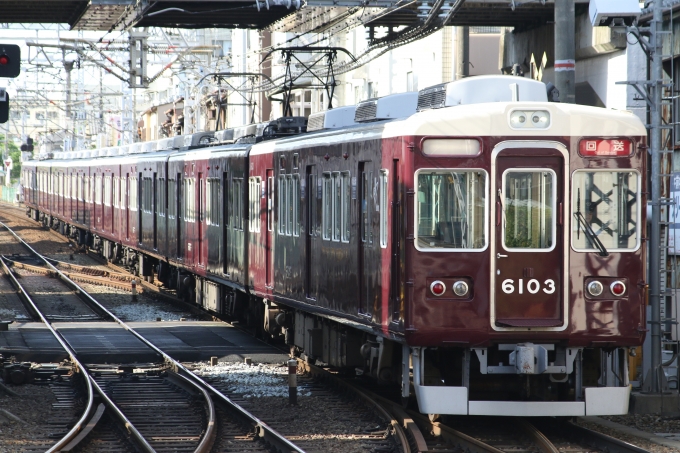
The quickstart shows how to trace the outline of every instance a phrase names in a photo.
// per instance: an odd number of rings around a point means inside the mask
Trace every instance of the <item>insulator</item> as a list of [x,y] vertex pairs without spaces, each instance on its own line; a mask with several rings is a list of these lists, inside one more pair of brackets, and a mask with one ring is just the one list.
[[418,12],[417,17],[422,20],[426,20],[428,17],[432,8],[430,2],[424,1],[423,2],[419,2],[417,8]]
[[452,2],[444,2],[440,10],[440,15],[439,13],[438,17],[443,20],[446,19],[449,13],[453,6]]

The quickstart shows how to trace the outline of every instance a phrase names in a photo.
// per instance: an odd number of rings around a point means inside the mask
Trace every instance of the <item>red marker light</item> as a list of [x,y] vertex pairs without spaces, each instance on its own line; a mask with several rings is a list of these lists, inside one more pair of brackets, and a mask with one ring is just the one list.
[[6,55],[0,55],[0,65],[5,65],[9,64],[10,60],[8,56]]
[[626,287],[624,283],[620,281],[615,281],[610,285],[610,289],[613,295],[617,296],[617,297],[621,296],[625,293],[626,289]]
[[436,296],[440,296],[444,294],[446,290],[446,287],[444,283],[440,281],[435,281],[430,285],[430,289],[432,293]]
[[632,153],[632,142],[629,140],[603,139],[581,139],[580,144],[579,151],[582,156],[587,157],[599,156],[622,157],[630,156]]

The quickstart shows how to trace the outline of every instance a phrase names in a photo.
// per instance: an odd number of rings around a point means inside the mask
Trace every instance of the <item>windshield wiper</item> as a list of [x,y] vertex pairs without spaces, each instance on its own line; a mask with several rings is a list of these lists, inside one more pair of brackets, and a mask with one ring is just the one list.
[[594,247],[598,249],[598,255],[605,257],[609,255],[607,250],[590,226],[587,223],[585,218],[580,210],[580,189],[578,189],[577,194],[577,210],[574,214],[581,228],[584,232],[589,241]]

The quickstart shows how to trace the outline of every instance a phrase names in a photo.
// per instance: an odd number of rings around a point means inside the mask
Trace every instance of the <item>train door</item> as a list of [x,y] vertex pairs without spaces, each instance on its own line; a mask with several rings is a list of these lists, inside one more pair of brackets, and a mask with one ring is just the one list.
[[305,253],[305,281],[306,297],[309,299],[316,299],[317,291],[317,281],[316,262],[314,258],[318,245],[319,234],[317,226],[317,203],[318,197],[317,178],[315,166],[311,165],[306,167],[306,174],[305,178],[307,186],[306,201],[306,228],[307,232],[306,236]]
[[182,223],[185,214],[183,210],[184,206],[183,200],[185,196],[185,181],[182,177],[182,173],[177,173],[177,180],[176,178],[177,189],[176,204],[177,202],[176,217],[176,233],[175,237],[176,241],[176,257],[181,260],[183,256],[183,247],[184,243],[183,238],[183,232]]
[[274,285],[273,279],[274,255],[274,185],[275,181],[273,169],[266,169],[266,190],[267,198],[266,221],[266,282],[265,286],[272,289]]
[[495,202],[495,218],[492,230],[492,282],[493,293],[492,306],[492,327],[497,330],[509,328],[537,328],[560,329],[567,324],[565,288],[567,281],[565,277],[563,217],[564,175],[565,156],[559,150],[533,144],[510,144],[494,151],[492,195]]
[[359,312],[364,315],[371,316],[374,308],[376,285],[375,276],[380,264],[376,260],[376,251],[373,224],[375,215],[375,208],[374,191],[375,187],[373,166],[372,162],[360,162],[358,175],[360,188],[359,227],[360,232],[359,239],[359,251],[358,255],[359,261],[359,287],[360,291]]

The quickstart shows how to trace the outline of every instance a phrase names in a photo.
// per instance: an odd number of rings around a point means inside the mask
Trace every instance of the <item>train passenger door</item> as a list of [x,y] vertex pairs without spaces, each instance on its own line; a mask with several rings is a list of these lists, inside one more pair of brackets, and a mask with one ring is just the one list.
[[547,144],[529,143],[509,143],[501,146],[494,151],[492,167],[492,199],[494,203],[492,211],[492,287],[491,324],[496,331],[512,328],[551,330],[561,330],[566,327],[567,317],[566,277],[564,224],[565,160],[566,148],[550,148]]
[[123,192],[124,198],[124,203],[123,207],[125,212],[123,221],[124,225],[125,237],[128,241],[130,237],[130,176],[127,172],[124,182],[124,188]]
[[157,172],[154,172],[153,175],[152,187],[151,194],[148,195],[152,198],[152,203],[153,225],[153,246],[154,250],[158,250],[158,236],[157,232],[158,228],[158,222],[157,220],[159,208],[158,205],[158,191]]
[[358,242],[359,246],[359,284],[360,290],[359,313],[368,316],[372,315],[376,298],[377,282],[376,277],[380,264],[375,258],[381,256],[376,253],[376,239],[374,235],[373,223],[376,216],[375,209],[374,191],[375,187],[373,166],[372,162],[360,162],[358,174],[359,178],[359,203],[359,227],[360,233]]
[[266,281],[265,286],[271,288],[274,286],[273,278],[274,256],[274,187],[275,181],[273,169],[266,169],[266,193],[267,197],[266,220]]

